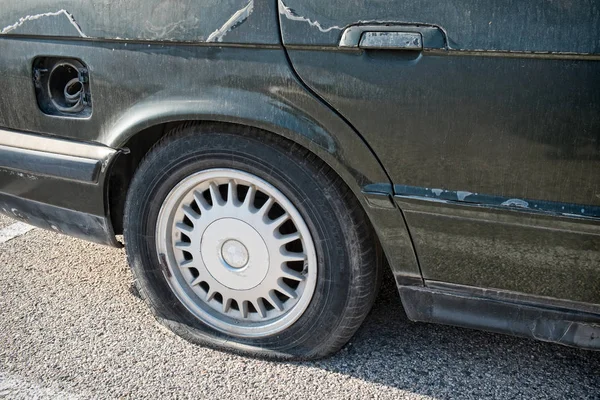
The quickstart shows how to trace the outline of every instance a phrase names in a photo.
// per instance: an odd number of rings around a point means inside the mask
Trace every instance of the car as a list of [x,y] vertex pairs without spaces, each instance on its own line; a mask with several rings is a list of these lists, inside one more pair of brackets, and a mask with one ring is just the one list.
[[[228,351],[274,359],[313,359],[333,354],[349,341],[370,311],[382,279],[393,278],[408,319],[499,332],[588,349],[600,349],[600,10],[595,2],[448,0],[357,2],[304,0],[148,1],[90,3],[80,0],[67,0],[58,5],[32,0],[4,4],[0,20],[0,212],[34,226],[114,247],[125,246],[137,290],[160,323],[191,342]],[[389,309],[390,317],[402,314],[401,309]]]

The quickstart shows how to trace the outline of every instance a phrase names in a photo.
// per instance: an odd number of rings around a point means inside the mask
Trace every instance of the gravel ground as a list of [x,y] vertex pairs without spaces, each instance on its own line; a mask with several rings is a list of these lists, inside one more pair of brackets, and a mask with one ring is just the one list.
[[[517,338],[457,328],[408,322],[392,285],[385,285],[374,310],[352,342],[337,355],[317,362],[268,362],[241,357],[192,345],[159,327],[131,288],[131,276],[125,261],[124,251],[100,246],[36,229],[0,245],[0,264],[3,269],[0,279],[0,398],[162,398],[293,399],[297,398],[356,399],[374,398],[389,399],[499,398],[600,399],[600,352],[589,352]],[[0,228],[12,222],[0,216]]]
[[0,215],[0,229],[2,229],[16,222],[16,221],[5,216],[1,214]]

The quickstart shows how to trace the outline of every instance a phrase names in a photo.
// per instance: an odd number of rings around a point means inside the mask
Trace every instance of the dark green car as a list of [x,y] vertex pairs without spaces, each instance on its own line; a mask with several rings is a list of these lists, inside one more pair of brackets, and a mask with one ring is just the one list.
[[111,246],[122,246],[115,236],[122,234],[138,290],[160,322],[190,341],[243,353],[269,357],[318,358],[338,350],[351,338],[370,310],[385,268],[390,268],[410,320],[442,323],[513,334],[590,349],[600,349],[600,8],[595,0],[565,1],[391,0],[387,1],[241,0],[95,2],[22,0],[3,4],[0,16],[0,212],[27,223]]

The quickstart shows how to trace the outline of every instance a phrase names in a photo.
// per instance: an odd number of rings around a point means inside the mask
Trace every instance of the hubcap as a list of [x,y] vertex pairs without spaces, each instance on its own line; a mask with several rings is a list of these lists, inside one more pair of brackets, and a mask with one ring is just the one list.
[[229,267],[237,269],[243,268],[247,265],[249,258],[248,250],[242,243],[234,239],[228,239],[221,247],[221,255]]
[[157,254],[166,261],[169,273],[165,274],[171,288],[180,301],[198,318],[214,328],[235,336],[258,337],[272,335],[288,327],[300,317],[310,302],[316,285],[317,267],[314,245],[308,228],[300,214],[290,201],[276,188],[255,175],[232,169],[212,169],[193,174],[176,185],[167,196],[160,210],[156,231]]

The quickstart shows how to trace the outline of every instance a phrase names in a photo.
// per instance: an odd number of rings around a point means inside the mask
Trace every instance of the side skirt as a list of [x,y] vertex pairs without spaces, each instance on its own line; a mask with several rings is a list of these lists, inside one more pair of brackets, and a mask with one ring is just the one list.
[[600,315],[596,314],[532,304],[512,302],[445,290],[413,286],[400,286],[399,290],[404,308],[409,319],[415,321],[437,323],[519,336],[587,349],[600,350]]
[[122,244],[116,240],[112,227],[108,217],[95,215],[63,208],[23,198],[13,196],[0,192],[0,213],[28,224],[59,233],[89,241],[114,247],[122,247]]

